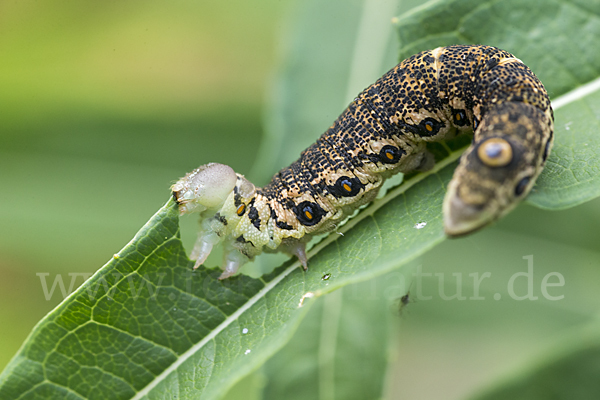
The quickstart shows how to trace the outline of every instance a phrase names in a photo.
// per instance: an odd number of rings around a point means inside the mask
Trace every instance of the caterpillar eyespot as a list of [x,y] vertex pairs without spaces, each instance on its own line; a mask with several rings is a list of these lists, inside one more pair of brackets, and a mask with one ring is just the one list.
[[323,209],[318,205],[314,203],[308,201],[304,201],[297,206],[294,210],[297,216],[298,220],[302,225],[309,226],[313,226],[319,223],[325,213]]
[[245,263],[264,251],[284,251],[296,255],[306,269],[307,263],[305,244],[312,236],[329,232],[358,208],[375,198],[384,180],[395,173],[426,169],[432,161],[426,150],[426,143],[448,140],[461,133],[474,133],[472,144],[464,153],[448,187],[443,206],[445,232],[449,236],[459,236],[473,232],[506,214],[526,196],[542,169],[553,144],[553,115],[547,92],[531,70],[510,53],[490,46],[458,46],[439,48],[417,54],[403,61],[358,95],[327,131],[292,164],[278,172],[266,187],[258,188],[242,176],[223,164],[206,164],[188,174],[171,187],[182,214],[200,212],[200,233],[192,254],[196,257],[195,268],[202,264],[217,242],[224,242],[224,271],[220,279],[230,277]]
[[385,145],[381,150],[379,155],[379,159],[384,163],[389,164],[397,164],[400,158],[405,152],[398,148],[390,145]]
[[426,119],[422,121],[419,125],[421,129],[421,135],[424,136],[433,136],[437,134],[444,126],[443,122],[435,120],[436,119],[430,118],[426,118]]
[[329,191],[336,197],[352,197],[357,195],[364,186],[358,178],[351,178],[343,176],[338,179],[334,185],[329,187]]
[[245,208],[246,208],[245,204],[240,204],[237,209],[236,212],[236,213],[238,216],[242,216],[245,212]]
[[543,162],[545,162],[552,146],[553,142],[551,139],[552,138],[549,138],[545,146],[544,151],[542,158]]
[[489,138],[479,145],[477,153],[481,161],[486,165],[490,167],[503,167],[509,164],[513,158],[512,148],[509,142],[501,138]]
[[531,180],[531,177],[526,177],[521,180],[520,180],[515,189],[515,196],[519,197],[520,196],[524,193]]
[[466,114],[464,110],[457,110],[453,109],[452,112],[454,125],[459,126],[464,126],[468,124],[469,122],[467,118]]

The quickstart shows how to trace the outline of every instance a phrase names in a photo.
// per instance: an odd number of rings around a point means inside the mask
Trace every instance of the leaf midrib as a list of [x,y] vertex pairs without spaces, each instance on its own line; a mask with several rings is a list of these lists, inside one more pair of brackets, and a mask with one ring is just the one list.
[[[246,311],[261,299],[294,270],[300,267],[300,263],[296,259],[291,265],[265,285],[262,289],[251,298],[241,307],[228,317],[204,338],[185,352],[173,363],[134,396],[131,400],[139,400],[148,394],[155,387],[206,344],[239,318]],[[452,153],[434,166],[431,170],[420,174],[404,182],[397,187],[391,190],[383,197],[374,201],[371,205],[363,210],[356,216],[340,227],[337,231],[343,234],[351,229],[365,218],[371,216],[380,208],[415,185],[429,176],[438,172],[459,158],[464,149]],[[600,77],[594,80],[560,96],[552,102],[553,109],[556,110],[585,97],[600,90]],[[308,253],[308,258],[311,258],[338,238],[340,235],[330,235],[313,247]],[[322,295],[324,292],[316,292],[316,296]]]
[[552,108],[556,110],[596,92],[600,91],[600,77],[599,77],[564,94],[552,101]]

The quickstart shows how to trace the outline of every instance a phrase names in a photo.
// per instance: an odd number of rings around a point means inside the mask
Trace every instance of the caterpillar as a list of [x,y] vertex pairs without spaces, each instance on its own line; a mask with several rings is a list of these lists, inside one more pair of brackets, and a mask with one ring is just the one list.
[[443,205],[445,233],[449,236],[461,236],[475,231],[508,213],[529,193],[549,154],[553,141],[553,113],[548,95],[542,83],[522,61],[504,50],[484,45],[455,45],[418,53],[403,61],[358,95],[323,135],[302,153],[297,161],[279,171],[266,186],[259,188],[228,166],[216,163],[206,164],[187,174],[171,187],[174,200],[179,204],[180,214],[200,213],[199,237],[191,254],[196,268],[204,262],[217,242],[224,242],[224,271],[219,279],[230,277],[245,263],[264,251],[272,252],[281,251],[297,256],[302,266],[307,269],[306,244],[312,236],[332,231],[358,208],[375,198],[385,179],[397,173],[430,169],[434,164],[433,155],[426,150],[427,143],[448,140],[461,133],[474,133],[472,143],[463,154],[447,189]]

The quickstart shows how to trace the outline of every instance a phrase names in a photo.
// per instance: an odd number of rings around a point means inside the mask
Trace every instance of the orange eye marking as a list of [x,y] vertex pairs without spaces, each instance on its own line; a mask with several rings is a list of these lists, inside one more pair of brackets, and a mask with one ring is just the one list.
[[460,113],[458,113],[455,115],[455,119],[458,121],[462,120],[461,119],[461,117]]
[[343,187],[346,191],[350,192],[351,191],[351,187],[347,184],[343,184]]
[[[393,154],[390,152],[386,152],[386,157],[391,160],[394,158]],[[428,129],[431,130],[431,129],[428,125]]]
[[237,209],[236,213],[240,216],[244,213],[245,209],[245,204],[241,204]]
[[307,219],[311,220],[313,219],[313,215],[308,211],[305,211],[305,215]]
[[429,132],[433,131],[433,126],[432,128],[431,124],[426,124],[425,126],[426,130],[431,131]]

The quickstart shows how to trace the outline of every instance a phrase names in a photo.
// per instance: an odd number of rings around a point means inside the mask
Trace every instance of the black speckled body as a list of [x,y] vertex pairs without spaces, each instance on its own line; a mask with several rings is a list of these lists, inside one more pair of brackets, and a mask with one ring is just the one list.
[[[419,53],[403,61],[359,94],[327,131],[292,164],[278,172],[267,186],[250,191],[238,189],[250,183],[239,174],[236,186],[211,223],[211,229],[221,237],[234,237],[233,247],[250,259],[264,250],[286,250],[299,256],[302,262],[303,243],[312,235],[330,231],[359,207],[375,198],[384,180],[392,174],[431,167],[431,159],[426,151],[426,142],[447,140],[459,133],[475,132],[474,142],[464,155],[453,179],[445,202],[446,230],[449,235],[460,235],[471,231],[507,212],[528,192],[539,174],[552,143],[553,117],[549,98],[542,84],[527,66],[508,52],[490,46],[449,46]],[[483,143],[494,137],[494,143]],[[515,190],[518,183],[523,189]]]

